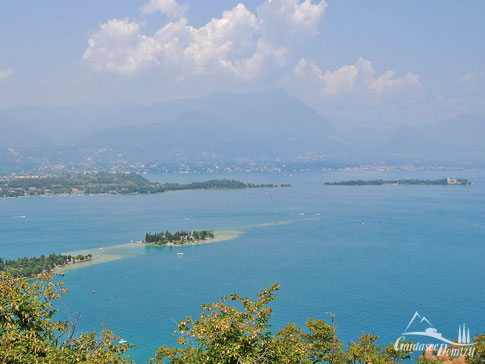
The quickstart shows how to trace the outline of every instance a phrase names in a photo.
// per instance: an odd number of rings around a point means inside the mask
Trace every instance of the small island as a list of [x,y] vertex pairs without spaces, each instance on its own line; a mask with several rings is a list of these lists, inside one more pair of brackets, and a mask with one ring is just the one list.
[[446,178],[435,180],[420,180],[416,179],[394,180],[354,180],[334,182],[327,182],[323,185],[330,186],[355,186],[378,185],[471,185],[472,183],[468,179]]
[[161,232],[153,234],[147,232],[145,236],[144,244],[150,244],[160,246],[169,246],[191,244],[196,244],[214,238],[214,232],[209,230],[198,230],[194,231],[178,231],[174,233],[167,232]]
[[210,189],[236,189],[259,188],[291,187],[287,184],[257,184],[225,179],[200,182],[194,182],[186,184],[174,183],[163,183],[151,182],[139,174],[131,173],[114,173],[101,172],[97,173],[75,173],[56,175],[0,176],[0,198],[27,196],[41,196],[46,195],[50,196],[80,194],[151,194],[169,191]]
[[51,254],[48,256],[42,255],[39,257],[29,257],[19,258],[15,260],[5,260],[0,257],[0,272],[6,272],[15,277],[33,278],[43,273],[52,272],[67,265],[85,262],[92,260],[92,254],[84,255],[80,254],[76,256],[55,254]]

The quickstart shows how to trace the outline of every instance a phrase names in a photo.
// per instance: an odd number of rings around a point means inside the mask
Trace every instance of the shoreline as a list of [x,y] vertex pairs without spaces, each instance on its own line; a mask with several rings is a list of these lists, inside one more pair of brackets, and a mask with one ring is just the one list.
[[183,244],[172,244],[158,245],[150,243],[144,243],[139,241],[104,247],[87,249],[62,253],[62,255],[76,255],[81,254],[86,255],[91,254],[93,258],[89,261],[76,263],[54,269],[53,274],[59,274],[78,269],[85,268],[96,265],[145,255],[147,254],[147,250],[153,248],[162,248],[166,247],[171,248],[180,248],[188,246],[194,246],[208,244],[235,239],[244,233],[242,230],[232,229],[223,230],[215,231],[215,237],[213,238],[202,241]]
[[145,255],[144,247],[142,243],[135,242],[133,243],[127,243],[104,247],[87,249],[62,253],[62,255],[73,255],[82,254],[84,255],[91,254],[92,258],[90,261],[82,262],[61,267],[58,269],[54,270],[54,274],[66,273],[67,272],[78,269],[85,268],[96,265],[129,258]]
[[238,228],[228,229],[214,230],[215,237],[201,241],[182,244],[176,244],[172,243],[161,245],[139,241],[104,247],[86,249],[61,253],[63,255],[92,255],[92,260],[80,262],[74,264],[70,264],[54,269],[52,273],[55,275],[61,275],[70,271],[89,267],[100,264],[146,255],[149,249],[172,248],[182,248],[208,244],[237,239],[247,230],[259,227],[265,227],[291,224],[304,221],[312,221],[319,220],[320,217],[307,218],[282,221],[278,221],[252,225]]
[[75,192],[71,193],[51,194],[30,195],[14,196],[0,196],[0,200],[14,199],[21,198],[30,198],[35,197],[39,198],[46,197],[61,197],[84,196],[142,196],[159,195],[165,193],[169,193],[191,191],[224,191],[245,190],[249,189],[272,188],[288,188],[287,186],[281,187],[279,185],[275,187],[267,187],[263,186],[238,188],[211,188],[189,189],[185,189],[167,190],[158,192],[148,193],[139,192],[121,193],[93,193]]
[[214,237],[208,239],[191,242],[187,242],[182,244],[173,243],[161,244],[150,243],[140,242],[136,242],[148,247],[154,247],[158,248],[169,247],[177,247],[192,246],[208,244],[219,242],[221,241],[232,240],[237,238],[243,234],[243,231],[240,229],[227,229],[223,230],[214,230]]

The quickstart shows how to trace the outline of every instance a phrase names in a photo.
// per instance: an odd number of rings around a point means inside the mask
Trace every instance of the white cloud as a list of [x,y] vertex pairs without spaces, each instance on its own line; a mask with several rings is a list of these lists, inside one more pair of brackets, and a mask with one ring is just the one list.
[[317,33],[317,26],[326,7],[325,0],[315,5],[309,0],[266,0],[259,8],[257,14],[252,13],[241,2],[231,10],[224,11],[221,17],[212,19],[206,24],[198,28],[189,25],[187,19],[180,16],[180,10],[185,7],[174,0],[149,0],[141,9],[142,15],[157,11],[179,16],[177,19],[169,22],[152,35],[143,34],[141,25],[134,20],[113,19],[104,24],[100,28],[89,40],[89,47],[82,57],[95,70],[122,73],[133,73],[147,66],[159,66],[160,71],[186,78],[192,75],[223,73],[242,79],[252,79],[261,74],[265,66],[283,67],[292,44],[285,39],[274,37],[273,32],[282,33],[282,28],[290,34],[308,37]]
[[320,91],[324,96],[334,96],[358,92],[371,93],[378,96],[381,96],[390,91],[407,87],[413,87],[420,86],[420,78],[417,74],[410,72],[399,78],[395,78],[395,72],[390,69],[377,77],[371,61],[365,59],[360,57],[356,63],[352,65],[346,65],[334,71],[326,71],[324,74],[317,65],[310,61],[301,58],[298,64],[294,69],[294,73],[296,77],[312,78],[318,80]]
[[9,69],[1,70],[0,71],[0,81],[6,79],[11,76],[14,72],[14,69],[10,68]]
[[180,4],[175,0],[150,0],[141,7],[140,11],[142,15],[152,14],[156,12],[160,12],[162,14],[166,15],[170,18],[174,18],[176,19],[184,16],[189,7],[185,4]]
[[117,19],[113,19],[102,25],[99,31],[92,36],[88,41],[89,47],[83,55],[83,59],[89,62],[94,70],[104,70],[122,73],[128,73],[137,71],[142,64],[149,62],[156,62],[155,53],[160,47],[152,38],[140,33],[140,26],[135,22],[131,22],[127,19],[121,20]]
[[376,79],[372,80],[369,86],[369,88],[375,91],[377,95],[381,95],[386,92],[391,90],[409,86],[420,86],[420,77],[416,74],[410,71],[407,74],[400,78],[395,78],[395,71],[388,70]]
[[322,0],[318,4],[313,4],[311,0],[305,0],[302,2],[299,0],[268,0],[259,6],[258,11],[258,17],[263,27],[267,33],[280,39],[284,36],[294,37],[305,33],[314,35],[318,34],[318,26],[327,7],[326,1]]
[[302,58],[294,69],[295,76],[303,76],[308,75],[319,81],[320,87],[323,87],[322,92],[326,95],[332,95],[344,93],[351,91],[354,87],[358,72],[357,67],[353,65],[344,66],[337,70],[332,72],[330,71],[323,73],[317,65],[311,61],[306,60]]
[[[256,17],[241,3],[231,10],[224,12],[221,18],[215,18],[202,27],[197,29],[189,26],[185,26],[185,38],[183,43],[179,43],[179,48],[175,50],[182,55],[182,59],[191,67],[194,73],[199,73],[215,71],[228,71],[243,77],[243,72],[246,64],[251,63],[251,59],[257,56],[260,50],[256,37],[259,26]],[[155,36],[163,42],[173,38],[173,34],[162,29]]]
[[145,33],[142,21],[135,19],[113,19],[104,24],[89,38],[89,46],[82,58],[96,71],[128,75],[139,74],[139,78],[163,87],[154,88],[150,96],[155,100],[166,90],[170,90],[171,95],[179,90],[182,96],[192,91],[202,93],[210,92],[215,90],[282,87],[322,111],[350,109],[361,110],[379,105],[379,109],[416,98],[420,77],[411,71],[399,76],[393,69],[377,74],[371,61],[360,57],[355,63],[342,66],[332,70],[325,70],[304,56],[305,49],[302,45],[317,34],[327,6],[326,1],[310,0],[264,0],[255,13],[251,12],[241,3],[199,27],[190,26],[189,20],[176,11],[179,5],[176,1],[156,1],[150,0],[142,7],[141,12],[145,14],[155,11],[173,14],[165,24],[152,34]]
[[466,74],[462,77],[462,81],[466,82],[471,81],[479,80],[485,76],[485,72],[481,71],[479,72],[471,72]]

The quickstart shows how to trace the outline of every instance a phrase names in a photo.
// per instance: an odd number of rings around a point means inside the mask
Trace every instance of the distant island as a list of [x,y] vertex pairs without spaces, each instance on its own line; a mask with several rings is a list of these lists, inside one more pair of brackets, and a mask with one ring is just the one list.
[[192,244],[199,243],[206,240],[214,238],[214,232],[209,230],[199,230],[195,231],[178,231],[174,233],[170,233],[169,231],[152,234],[150,233],[146,233],[143,243],[147,244],[151,244],[159,246],[181,245],[188,244]]
[[186,184],[172,183],[167,183],[163,184],[150,181],[138,174],[132,173],[77,173],[57,175],[15,176],[0,177],[0,198],[27,196],[58,195],[71,194],[148,194],[161,193],[167,191],[208,189],[234,189],[257,188],[290,187],[290,185],[286,184],[263,184],[245,183],[240,181],[223,179],[221,180],[211,180],[204,182],[194,182]]
[[39,257],[29,257],[19,258],[15,260],[5,260],[0,257],[0,272],[5,272],[9,273],[14,277],[32,278],[46,272],[52,272],[57,269],[67,265],[85,262],[92,260],[92,255],[78,255],[76,256],[55,254],[51,254],[48,256],[42,255]]
[[435,180],[420,180],[416,179],[394,180],[354,180],[334,182],[326,182],[325,185],[328,186],[354,186],[377,185],[385,185],[389,184],[394,185],[470,185],[471,183],[468,179],[446,178]]

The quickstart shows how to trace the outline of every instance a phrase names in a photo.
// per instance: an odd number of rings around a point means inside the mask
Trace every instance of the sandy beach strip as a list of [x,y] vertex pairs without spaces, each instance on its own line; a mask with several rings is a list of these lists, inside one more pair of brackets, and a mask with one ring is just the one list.
[[212,238],[200,241],[181,244],[176,244],[172,243],[161,245],[150,243],[144,243],[140,241],[105,247],[87,249],[62,253],[62,255],[67,255],[76,256],[80,254],[85,256],[91,254],[93,258],[88,261],[66,265],[55,270],[55,274],[62,274],[72,270],[90,267],[94,265],[146,255],[149,248],[180,248],[213,243],[236,239],[240,237],[247,230],[253,228],[292,224],[298,222],[318,220],[320,218],[304,218],[295,220],[273,222],[258,224],[236,229],[228,229],[214,230],[214,238]]
[[90,254],[92,255],[92,259],[88,261],[67,265],[55,270],[55,273],[59,274],[67,272],[71,270],[79,269],[110,262],[139,256],[146,255],[148,248],[163,248],[168,247],[179,248],[187,246],[191,246],[214,243],[238,238],[244,231],[232,229],[230,230],[218,230],[214,231],[214,238],[201,241],[182,244],[172,244],[158,245],[150,243],[136,242],[104,247],[87,249],[62,253],[62,255],[67,255],[76,256],[80,254],[85,256]]

